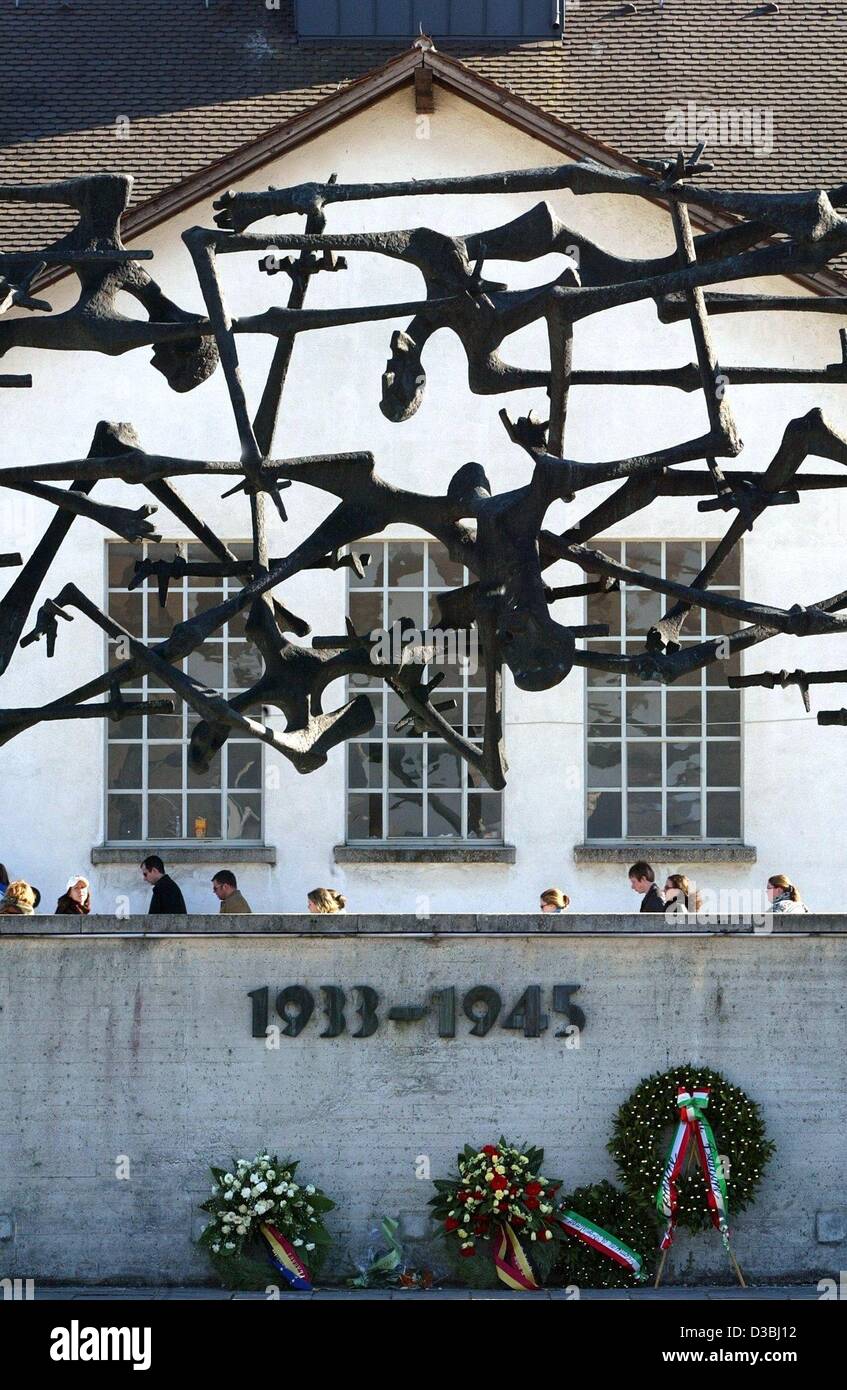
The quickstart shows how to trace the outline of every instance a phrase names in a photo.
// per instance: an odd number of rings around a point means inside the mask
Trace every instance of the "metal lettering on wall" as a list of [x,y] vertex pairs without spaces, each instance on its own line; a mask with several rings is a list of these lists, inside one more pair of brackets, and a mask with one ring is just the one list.
[[[348,1032],[353,1039],[373,1036],[386,1020],[396,1024],[419,1022],[432,1013],[437,1023],[437,1036],[453,1039],[457,1034],[457,987],[446,986],[432,992],[427,1002],[391,1004],[381,1013],[382,998],[372,986],[365,984],[349,987],[356,997],[348,1002],[346,990],[337,984],[320,985],[325,1026],[317,1036],[331,1039]],[[526,987],[504,1017],[502,993],[487,985],[476,985],[458,996],[461,1012],[471,1025],[465,1030],[471,1037],[486,1037],[498,1022],[500,1028],[522,1032],[525,1037],[538,1037],[551,1026],[549,1015],[542,1010],[542,986],[535,984]],[[247,993],[252,1005],[252,1037],[267,1039],[276,1031],[280,1037],[296,1037],[308,1026],[316,1008],[315,992],[300,984],[291,984],[277,992],[274,1007],[281,1023],[271,1023],[270,986],[263,986]],[[576,1047],[587,1022],[583,1011],[571,998],[581,987],[578,983],[555,984],[550,988],[549,1011],[562,1019],[561,1026],[554,1028],[554,1037],[566,1039],[566,1046]]]

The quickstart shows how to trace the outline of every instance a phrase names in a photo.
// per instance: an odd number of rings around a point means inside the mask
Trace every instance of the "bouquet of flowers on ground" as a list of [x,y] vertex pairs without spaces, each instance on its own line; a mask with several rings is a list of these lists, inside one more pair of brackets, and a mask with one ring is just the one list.
[[200,1207],[213,1216],[198,1240],[207,1251],[225,1286],[235,1288],[265,1288],[269,1283],[270,1270],[253,1255],[262,1242],[272,1265],[293,1289],[311,1289],[313,1272],[317,1271],[325,1258],[330,1241],[323,1217],[336,1204],[312,1184],[300,1185],[295,1179],[298,1162],[263,1153],[251,1161],[236,1159],[231,1171],[211,1166],[215,1182],[211,1198]]
[[467,1145],[458,1157],[458,1177],[434,1182],[437,1194],[430,1200],[434,1217],[440,1221],[445,1238],[458,1258],[459,1273],[470,1283],[491,1283],[496,1277],[512,1289],[536,1289],[554,1265],[556,1244],[564,1235],[555,1218],[555,1193],[562,1183],[540,1173],[545,1151],[532,1147],[518,1148],[501,1137],[499,1144],[488,1144],[479,1149]]

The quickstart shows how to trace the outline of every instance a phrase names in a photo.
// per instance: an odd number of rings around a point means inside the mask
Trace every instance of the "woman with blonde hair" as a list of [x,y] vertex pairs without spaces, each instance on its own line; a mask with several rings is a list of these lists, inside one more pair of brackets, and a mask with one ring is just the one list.
[[549,888],[540,894],[540,912],[545,913],[551,913],[558,914],[566,912],[570,902],[569,897],[558,888]]
[[8,884],[0,906],[0,915],[32,915],[34,911],[36,898],[35,892],[29,884],[22,880],[17,880]]
[[323,914],[335,914],[345,912],[346,900],[342,894],[333,889],[323,888],[317,888],[307,893],[308,908],[309,912]]
[[694,883],[681,873],[667,875],[664,892],[665,907],[677,912],[699,912],[701,908],[701,897]]
[[808,913],[809,910],[803,902],[799,890],[785,875],[773,875],[768,880],[766,893],[770,904],[768,911],[775,914],[795,914]]

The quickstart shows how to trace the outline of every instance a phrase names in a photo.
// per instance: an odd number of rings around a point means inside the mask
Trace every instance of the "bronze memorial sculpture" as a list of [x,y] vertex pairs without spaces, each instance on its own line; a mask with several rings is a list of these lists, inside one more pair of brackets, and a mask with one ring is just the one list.
[[[847,591],[789,610],[715,593],[708,586],[728,554],[768,506],[800,503],[800,492],[845,486],[847,475],[799,473],[809,454],[847,464],[847,439],[816,410],[788,423],[776,456],[762,472],[723,470],[742,451],[726,387],[755,383],[847,381],[847,335],[841,330],[841,362],[815,370],[719,364],[708,314],[772,310],[844,313],[847,300],[704,291],[704,287],[767,276],[812,274],[847,252],[847,186],[788,195],[723,192],[694,182],[710,170],[700,146],[689,159],[644,162],[644,172],[620,172],[586,160],[551,168],[387,184],[310,184],[258,193],[228,193],[217,202],[216,228],[194,227],[183,236],[205,300],[206,316],[181,310],[140,266],[152,253],[123,248],[119,229],[132,181],[106,174],[35,186],[0,186],[0,201],[67,205],[78,214],[75,228],[42,250],[0,254],[0,315],[0,356],[20,347],[122,354],[146,345],[173,391],[188,392],[222,366],[241,446],[238,462],[148,455],[131,425],[100,422],[86,458],[0,468],[0,484],[53,503],[56,513],[29,557],[0,554],[0,566],[21,567],[0,604],[0,676],[20,647],[44,638],[48,658],[74,609],[123,644],[117,665],[44,706],[0,710],[0,744],[41,721],[128,715],[173,708],[173,700],[125,701],[120,688],[148,672],[201,716],[191,735],[190,763],[206,769],[233,729],[267,742],[304,773],[321,766],[332,747],[373,727],[372,703],[362,694],[334,710],[323,710],[323,691],[339,676],[372,671],[376,634],[348,632],[303,642],[310,625],[284,606],[284,581],[305,569],[364,566],[357,545],[396,521],[420,527],[470,569],[474,582],[440,596],[441,624],[376,669],[408,710],[400,724],[439,735],[496,789],[506,785],[501,718],[502,664],[524,690],[541,690],[561,682],[574,667],[593,667],[666,683],[781,632],[799,636],[847,631]],[[310,330],[381,319],[406,322],[391,333],[379,404],[384,416],[399,425],[424,406],[427,341],[441,328],[451,329],[465,350],[470,391],[488,395],[536,386],[549,395],[549,419],[500,417],[511,440],[531,460],[530,480],[496,495],[479,463],[458,466],[444,495],[405,490],[380,477],[369,452],[277,459],[272,454],[276,420],[297,335]],[[207,548],[208,561],[149,557],[136,566],[135,586],[154,576],[164,605],[170,581],[188,573],[244,579],[236,594],[176,626],[168,638],[151,646],[129,634],[71,582],[31,615],[32,605],[77,515],[129,540],[159,540],[148,504],[135,511],[94,501],[94,485],[105,478],[141,485]],[[564,225],[546,202],[492,230],[453,238],[427,228],[332,235],[325,226],[332,203],[400,196],[548,192],[645,197],[669,210],[676,253],[653,260],[620,259]],[[563,451],[570,388],[602,384],[661,386],[704,393],[708,432],[656,452],[610,461],[576,461]],[[732,521],[701,572],[689,586],[626,567],[589,545],[592,537],[663,496],[700,496],[699,511],[727,511]],[[650,298],[662,324],[689,319],[697,362],[671,369],[572,370],[573,326],[590,315]],[[606,592],[623,581],[664,594],[668,609],[636,653],[610,654],[579,648],[578,639],[607,632],[601,625],[566,627],[552,613],[561,597]],[[303,307],[313,275],[343,272],[352,253],[392,256],[416,266],[423,279],[421,298],[413,302],[312,310]],[[486,714],[482,746],[459,734],[445,716],[452,701],[439,701],[432,636],[475,626],[485,672]],[[265,673],[253,687],[227,701],[176,665],[245,609],[247,637],[261,655]],[[253,558],[238,558],[179,495],[180,477],[220,474],[237,508],[250,503]],[[289,279],[288,304],[245,318],[234,317],[225,303],[215,263],[222,255],[260,251],[259,270]],[[285,521],[284,491],[296,479],[338,500],[308,538],[280,558],[268,555],[267,498]],[[277,340],[261,400],[252,419],[239,369],[238,337],[266,333]],[[528,261],[551,254],[562,256],[562,272],[551,282],[516,291],[485,276],[485,261]],[[549,370],[532,370],[504,362],[498,349],[507,336],[536,319],[547,323]],[[559,535],[543,528],[550,504],[612,481],[621,486]],[[731,676],[729,685],[799,685],[808,710],[810,685],[847,680],[847,670]],[[728,637],[681,644],[691,607],[711,609],[743,624]],[[47,277],[70,270],[80,281],[79,300],[59,315],[35,293]],[[250,234],[255,221],[290,214],[305,216],[304,234]],[[580,581],[556,589],[545,583],[544,570],[560,559],[572,564]],[[116,304],[121,291],[136,298],[148,318],[126,318]],[[694,236],[690,207],[724,225]],[[277,706],[287,721],[282,733],[262,721],[263,706]],[[30,387],[30,376],[1,375],[0,387]],[[847,723],[847,710],[819,713],[819,723]]]

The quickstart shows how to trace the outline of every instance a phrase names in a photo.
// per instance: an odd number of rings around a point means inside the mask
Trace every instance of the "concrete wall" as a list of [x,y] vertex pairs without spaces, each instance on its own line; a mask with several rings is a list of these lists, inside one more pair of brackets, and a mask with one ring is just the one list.
[[[414,911],[420,898],[432,912],[534,909],[540,888],[560,883],[583,911],[629,910],[632,902],[623,865],[576,865],[571,848],[584,839],[583,676],[576,670],[560,687],[535,695],[506,687],[506,735],[510,772],[505,804],[505,837],[518,847],[515,865],[335,865],[332,846],[344,840],[344,756],[336,749],[324,770],[304,778],[269,756],[273,775],[265,796],[265,837],[278,851],[277,866],[236,865],[247,897],[258,911],[302,911],[305,890],[321,883],[343,888],[358,911]],[[454,336],[440,333],[425,354],[427,394],[419,413],[400,427],[385,420],[377,407],[392,323],[304,334],[294,352],[276,445],[282,455],[371,448],[380,471],[395,483],[438,492],[468,458],[483,461],[498,491],[528,480],[529,462],[505,435],[497,411],[545,413],[546,397],[538,390],[485,398],[469,394],[465,358]],[[842,776],[843,729],[819,729],[794,691],[755,691],[746,696],[744,835],[759,851],[760,865],[719,864],[694,873],[706,885],[750,892],[774,872],[789,872],[820,911],[844,904],[847,870],[832,829],[847,823],[847,780]],[[20,350],[4,358],[4,371],[33,373],[33,391],[5,392],[0,464],[84,456],[99,418],[133,421],[147,450],[197,457],[237,457],[237,437],[221,371],[188,397],[172,393],[143,350],[119,359]],[[438,91],[436,114],[422,127],[409,90],[397,93],[257,172],[244,186],[286,185],[337,173],[341,181],[468,173],[551,163],[551,149],[457,98]],[[1,750],[0,861],[40,886],[48,907],[104,838],[104,731],[93,722],[35,728]],[[842,588],[845,492],[767,511],[745,543],[743,582],[747,596],[780,605],[817,600]],[[707,427],[701,398],[667,390],[584,388],[572,392],[568,423],[568,455],[588,461],[621,457],[695,437]],[[717,316],[713,328],[721,363],[823,365],[839,358],[836,324],[830,315]],[[675,366],[694,359],[689,326],[661,327],[650,304],[611,311],[576,326],[575,367]],[[455,233],[501,224],[540,201],[535,195],[409,200],[332,206],[328,224],[336,230],[424,225]],[[638,257],[672,251],[670,220],[658,209],[627,198],[551,195],[548,200],[563,219],[620,254]],[[79,616],[48,663],[42,643],[18,653],[2,684],[4,707],[53,698],[104,667],[102,634]],[[746,467],[761,468],[771,459],[788,421],[819,404],[843,425],[844,389],[836,385],[733,389]],[[316,277],[309,305],[391,302],[419,297],[422,282],[412,266],[358,255],[343,274]],[[156,255],[149,269],[179,304],[200,312],[203,303],[180,233],[213,215],[204,202],[141,239]],[[71,578],[96,597],[104,593],[104,532],[92,523],[77,520],[38,602]],[[344,573],[308,572],[286,584],[280,596],[319,633],[343,631]],[[724,517],[698,514],[693,500],[663,500],[617,530],[627,537],[713,537],[723,533]],[[258,274],[254,255],[222,257],[221,274],[232,311],[245,316],[278,301],[285,287]],[[747,655],[745,670],[842,665],[830,640],[779,638]],[[221,535],[235,540],[248,534],[245,500],[221,501],[222,483],[186,480],[181,491]],[[28,553],[54,512],[44,503],[9,492],[3,499],[3,547]],[[271,553],[289,551],[330,508],[321,494],[297,484],[286,495],[290,524],[271,523]],[[95,869],[95,902],[105,912],[127,896],[134,912],[146,909],[147,894],[135,863]],[[273,347],[268,339],[241,337],[238,344],[249,401],[257,403]],[[562,269],[559,257],[486,268],[517,288],[550,279]],[[180,874],[192,912],[215,907],[207,881],[224,856],[214,851],[207,862]],[[544,365],[544,325],[533,325],[504,343],[507,361]],[[569,508],[557,503],[545,524],[559,530],[601,499],[595,489]],[[98,486],[97,497],[135,507],[149,498],[126,485]],[[560,621],[583,621],[583,600],[557,606]],[[132,170],[132,139],[115,144],[115,165]],[[786,280],[733,287],[801,294]],[[73,300],[68,282],[49,292],[56,312]],[[547,573],[552,584],[573,582],[572,567],[558,566]],[[841,702],[840,691],[813,692],[815,708]],[[167,539],[188,534],[160,510]],[[682,849],[661,868],[692,870]],[[300,232],[301,218],[258,225]],[[809,467],[835,470],[836,465],[814,460]]]
[[[368,1232],[382,1214],[401,1215],[412,1259],[428,1257],[426,1205],[432,1187],[414,1176],[417,1156],[429,1155],[433,1177],[447,1172],[460,1145],[505,1135],[545,1146],[547,1170],[573,1186],[616,1176],[606,1148],[614,1112],[645,1074],[691,1060],[717,1068],[761,1103],[777,1149],[755,1206],[732,1222],[737,1257],[751,1277],[827,1273],[844,1267],[843,1135],[846,1122],[843,1027],[844,925],[809,917],[801,926],[825,935],[643,935],[653,924],[620,918],[614,939],[604,919],[553,919],[554,935],[535,919],[480,918],[438,922],[472,934],[435,936],[413,919],[350,919],[328,923],[352,935],[323,935],[308,918],[243,920],[222,936],[220,918],[125,922],[121,936],[46,936],[20,925],[0,942],[0,1225],[0,1274],[64,1280],[197,1281],[209,1272],[191,1245],[204,1220],[196,1207],[207,1191],[205,1166],[268,1149],[301,1157],[303,1176],[323,1186],[339,1203],[331,1218],[335,1271],[346,1271],[369,1244]],[[482,982],[497,988],[509,1009],[528,984],[541,984],[546,1012],[554,983],[580,983],[577,1000],[588,1018],[578,1049],[553,1035],[559,1018],[536,1040],[496,1025],[485,1038],[472,1037],[460,1005],[463,991]],[[273,1050],[251,1035],[250,990],[296,983],[312,989],[320,1006],[304,1031]],[[356,985],[371,984],[380,994],[378,1031],[370,1038],[321,1038],[320,985],[341,984],[352,1029]],[[680,1236],[669,1264],[673,1280],[729,1277],[718,1238]],[[392,1003],[425,1003],[434,988],[457,987],[457,1036],[439,1039],[434,1018],[398,1024],[385,1017]],[[829,1233],[842,1243],[818,1242],[817,1213],[829,1213]],[[131,1177],[118,1181],[115,1164],[127,1156]],[[140,936],[151,925],[182,935]]]

